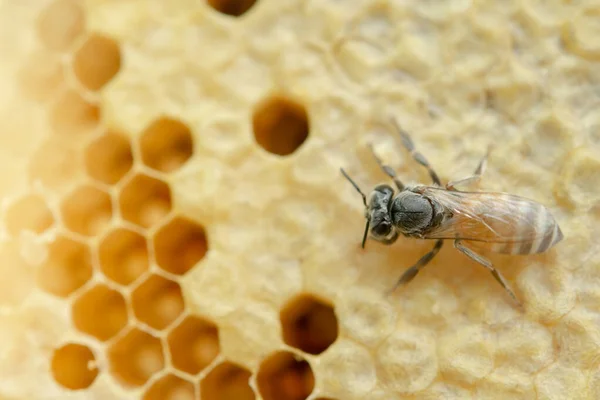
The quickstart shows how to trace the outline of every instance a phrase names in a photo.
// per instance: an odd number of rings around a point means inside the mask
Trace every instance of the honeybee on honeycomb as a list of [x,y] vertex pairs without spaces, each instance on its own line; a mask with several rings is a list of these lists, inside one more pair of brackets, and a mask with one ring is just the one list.
[[503,275],[486,259],[465,245],[502,254],[525,255],[545,252],[563,239],[563,233],[550,211],[542,204],[522,197],[506,193],[459,191],[457,186],[478,183],[486,168],[491,147],[478,165],[473,175],[459,180],[449,182],[443,187],[438,175],[425,157],[416,148],[409,134],[392,117],[392,123],[399,134],[403,145],[415,160],[427,169],[434,185],[405,185],[390,166],[384,164],[371,147],[372,154],[382,171],[392,179],[398,192],[387,184],[377,185],[368,197],[342,168],[341,171],[363,198],[366,221],[362,244],[363,249],[368,236],[385,245],[392,245],[402,235],[409,238],[429,239],[436,240],[433,249],[422,257],[402,275],[391,290],[408,283],[435,257],[442,247],[445,239],[453,239],[455,248],[486,268],[517,304],[522,305]]

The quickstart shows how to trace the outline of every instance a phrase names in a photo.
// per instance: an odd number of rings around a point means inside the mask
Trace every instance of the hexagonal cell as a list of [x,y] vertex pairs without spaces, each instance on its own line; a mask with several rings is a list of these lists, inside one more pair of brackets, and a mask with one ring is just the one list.
[[16,236],[24,231],[31,231],[40,234],[50,228],[54,223],[54,218],[44,199],[40,195],[34,194],[29,194],[19,199],[10,205],[7,210],[4,218],[6,228],[11,235]]
[[196,398],[194,385],[190,382],[174,375],[170,374],[159,379],[147,390],[142,399],[145,400],[193,400]]
[[60,207],[64,222],[66,227],[73,232],[88,236],[93,236],[99,234],[110,222],[112,218],[112,202],[109,194],[93,186],[85,185],[77,189],[64,199]]
[[338,322],[333,307],[329,304],[311,295],[305,294],[296,297],[287,303],[285,307],[280,311],[280,317],[283,333],[283,338],[286,343],[303,351],[314,355],[319,354],[326,350],[337,338],[338,334]]
[[124,285],[129,285],[137,279],[145,272],[149,269],[149,257],[146,239],[140,234],[124,228],[118,228],[106,236],[99,245],[99,258],[102,271],[106,277],[119,284]]
[[155,374],[162,370],[165,366],[165,360],[162,345],[159,339],[141,330],[134,328],[124,336],[108,348],[107,354],[111,373],[115,378],[125,386],[139,387],[143,385]]
[[122,190],[120,195],[119,202],[121,213],[125,219],[142,227],[149,228],[158,223],[171,211],[171,194],[169,186],[163,181],[153,178],[143,174],[138,174],[129,181]]
[[85,20],[84,13],[78,0],[56,0],[52,2],[39,14],[37,22],[37,30],[38,36],[42,43],[48,48],[55,51],[64,51],[69,49],[78,37],[83,34],[85,26]]
[[175,320],[184,311],[184,299],[180,287],[177,283],[157,275],[152,275],[147,279],[138,287],[134,291],[132,295],[133,309],[137,318],[141,321],[156,329],[161,330],[165,328]]
[[81,156],[80,152],[76,147],[75,143],[71,142],[66,143],[63,137],[58,136],[50,136],[36,149],[34,153],[29,159],[28,177],[31,182],[39,182],[48,188],[55,189],[64,188],[77,177],[80,172],[81,162]]
[[47,292],[60,297],[66,297],[86,283],[92,276],[93,272],[92,268],[91,253],[87,245],[60,235],[48,248],[48,256],[46,262],[39,268],[37,280],[40,287]]
[[253,130],[255,140],[260,147],[270,153],[282,156],[286,156],[291,154],[297,150],[305,141],[308,137],[309,133],[309,125],[307,112],[302,105],[290,99],[280,96],[275,96],[265,100],[255,109],[253,117]]
[[42,102],[48,101],[55,96],[63,85],[65,80],[60,56],[52,53],[46,50],[38,50],[27,56],[18,72],[17,78],[22,93],[28,98],[35,101]]
[[262,362],[257,373],[257,382],[258,388],[263,400],[295,400],[306,399],[312,392],[314,388],[314,376],[311,368],[307,361],[299,358],[291,352],[282,351],[273,354]]
[[94,287],[83,294],[75,301],[72,307],[73,318],[75,327],[79,330],[97,338],[103,342],[113,337],[123,329],[127,324],[128,318],[126,304],[124,297],[117,291],[111,289],[105,285],[101,284]]
[[192,134],[189,128],[181,122],[171,118],[163,117],[151,124],[141,135],[140,143],[143,162],[149,167],[162,172],[172,172],[179,168],[192,156],[193,150],[193,143]]
[[200,391],[202,399],[211,400],[227,400],[231,399],[242,400],[254,400],[256,397],[249,383],[251,372],[244,368],[236,364],[229,362],[224,362],[215,367],[201,382]]
[[71,390],[79,390],[88,388],[95,380],[98,374],[98,370],[95,365],[95,357],[93,352],[86,346],[74,343],[70,343],[64,345],[53,352],[50,368],[53,378],[60,385]]
[[85,42],[77,51],[74,56],[73,64],[73,68],[75,75],[82,84],[89,90],[94,91],[99,90],[111,80],[118,72],[121,66],[121,56],[119,47],[115,41],[105,36],[98,34],[93,34],[88,36]]
[[55,133],[63,135],[73,135],[87,132],[98,126],[100,118],[100,109],[97,104],[91,102],[83,98],[80,94],[73,90],[68,90],[62,94],[52,106],[50,110],[50,123],[52,128]]
[[85,162],[87,173],[93,178],[101,182],[111,185],[115,184],[130,170],[133,165],[133,157],[129,140],[124,135],[112,132],[108,132],[97,139],[89,145],[85,153]]
[[256,0],[208,0],[208,4],[214,9],[221,13],[232,16],[238,17],[242,15],[248,11],[256,2]]
[[174,367],[180,370],[193,375],[197,374],[205,368],[216,358],[220,351],[218,330],[215,324],[199,317],[193,316],[189,316],[170,332],[168,339],[168,343]]
[[154,246],[158,265],[164,270],[174,274],[182,275],[186,273],[204,257],[208,249],[208,244],[204,228],[200,225],[189,219],[182,217],[176,217],[158,231],[154,237]]

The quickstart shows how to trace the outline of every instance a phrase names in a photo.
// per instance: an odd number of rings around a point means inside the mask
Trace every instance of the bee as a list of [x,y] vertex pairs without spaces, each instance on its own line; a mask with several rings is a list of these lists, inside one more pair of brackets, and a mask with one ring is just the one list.
[[485,170],[491,146],[480,161],[473,175],[442,185],[438,175],[424,156],[417,151],[409,135],[393,117],[391,122],[398,133],[402,144],[415,161],[427,169],[433,185],[405,185],[397,176],[394,170],[379,158],[371,146],[370,150],[380,168],[393,182],[397,191],[389,184],[378,184],[367,197],[342,167],[340,171],[362,197],[365,208],[366,223],[362,241],[363,249],[369,235],[374,240],[387,245],[393,244],[401,235],[408,238],[428,239],[435,240],[433,248],[402,274],[390,292],[408,283],[433,259],[443,246],[444,240],[451,239],[455,248],[487,269],[517,304],[521,304],[503,275],[485,258],[473,250],[485,250],[500,254],[524,255],[546,252],[563,239],[562,231],[550,211],[543,205],[529,199],[506,193],[467,191],[458,190],[457,186],[478,184]]

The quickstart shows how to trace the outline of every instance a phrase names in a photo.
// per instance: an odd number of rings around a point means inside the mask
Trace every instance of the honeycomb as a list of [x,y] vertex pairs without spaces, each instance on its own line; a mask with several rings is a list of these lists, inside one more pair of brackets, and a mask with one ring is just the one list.
[[[1,202],[0,269],[0,399],[287,400],[499,399],[580,400],[600,398],[600,4],[595,0],[545,2],[536,0],[417,1],[251,0],[0,0],[0,190]],[[338,171],[343,166],[365,191],[385,180],[368,149],[368,143],[406,181],[428,182],[428,176],[403,149],[387,121],[396,116],[444,181],[470,175],[490,144],[494,145],[481,188],[523,195],[548,205],[558,220],[566,239],[547,253],[524,257],[486,254],[514,288],[525,307],[519,311],[488,272],[447,244],[411,284],[386,297],[389,286],[433,245],[429,242],[403,239],[388,247],[369,241],[365,250],[359,247],[364,222],[362,200]]]

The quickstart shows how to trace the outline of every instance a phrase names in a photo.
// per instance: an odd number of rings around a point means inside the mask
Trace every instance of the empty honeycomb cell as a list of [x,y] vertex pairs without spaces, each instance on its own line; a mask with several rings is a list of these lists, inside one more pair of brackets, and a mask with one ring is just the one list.
[[195,388],[193,383],[171,374],[169,374],[159,379],[151,385],[142,398],[144,400],[196,400]]
[[303,106],[295,101],[281,96],[274,96],[265,100],[255,109],[253,117],[253,130],[255,140],[260,147],[270,153],[282,156],[290,155],[300,147],[308,137],[309,133],[309,124],[307,112]]
[[328,303],[322,301],[311,295],[303,294],[291,300],[280,312],[280,317],[283,333],[283,338],[286,343],[303,351],[314,355],[319,354],[326,350],[337,338],[338,334],[338,324],[336,315],[332,306]]
[[194,316],[189,316],[170,332],[168,339],[168,343],[172,361],[175,368],[193,375],[198,373],[208,366],[216,357],[220,351],[219,338],[217,326],[213,323],[204,319]]
[[207,0],[208,4],[214,9],[224,14],[232,16],[238,17],[242,15],[248,11],[256,2],[256,0]]
[[83,34],[85,27],[85,17],[79,1],[75,0],[54,0],[39,14],[37,22],[37,30],[38,36],[42,43],[49,49],[56,51],[64,51],[69,49],[75,41]]
[[281,351],[271,355],[261,363],[256,377],[258,389],[260,394],[264,400],[299,400],[306,399],[312,392],[314,388],[315,380],[311,367],[307,361],[290,352],[285,351]]
[[105,285],[97,285],[84,293],[75,301],[72,307],[72,314],[75,327],[79,330],[93,336],[102,341],[105,341],[113,337],[123,329],[127,324],[128,319],[125,299],[118,291],[111,289]]
[[61,203],[61,212],[64,224],[70,231],[87,236],[92,236],[101,232],[110,222],[112,218],[113,207],[110,195],[104,191],[90,185],[86,185],[78,188],[68,195]]
[[200,395],[203,400],[228,400],[232,399],[241,400],[254,400],[256,397],[250,385],[251,372],[248,370],[236,364],[229,362],[223,362],[215,367],[201,382],[200,387]]
[[17,200],[9,206],[6,212],[4,220],[6,228],[11,235],[15,236],[24,231],[31,231],[40,234],[50,228],[54,223],[54,218],[44,199],[40,195],[34,194],[29,194]]
[[60,236],[48,245],[48,257],[44,264],[42,264],[38,271],[38,285],[47,292],[60,297],[66,297],[79,288],[91,278],[93,273],[90,248],[87,245],[65,237]]
[[145,228],[149,228],[160,222],[171,210],[171,192],[169,186],[164,182],[158,179],[142,174],[138,174],[127,182],[121,191],[119,199],[120,210],[123,218],[133,223]]
[[177,283],[157,275],[152,275],[137,287],[132,294],[133,309],[137,318],[141,321],[156,329],[161,330],[165,328],[177,318],[184,311],[184,301],[180,287]]
[[146,272],[149,268],[149,256],[147,243],[145,238],[141,235],[125,228],[117,228],[108,234],[100,243],[99,250],[100,267],[104,275],[111,280],[122,285],[128,285],[132,283]]
[[86,38],[85,42],[77,51],[74,56],[73,64],[73,68],[75,75],[82,84],[88,89],[94,91],[99,90],[111,80],[118,72],[121,66],[121,59],[120,50],[118,44],[110,38],[99,34],[92,34]]
[[192,134],[190,130],[186,125],[179,121],[171,118],[163,117],[150,125],[142,134],[140,140],[142,159],[145,164],[151,168],[163,172],[173,172],[182,166],[193,155],[193,143]]
[[111,374],[122,384],[126,386],[135,387],[142,386],[155,374],[162,370],[165,366],[165,362],[163,348],[160,340],[146,332],[136,328],[134,328],[116,342],[109,347],[107,353]]
[[22,92],[26,97],[35,101],[44,102],[49,100],[56,95],[64,83],[63,67],[59,56],[46,50],[38,50],[29,55],[24,61],[19,70],[17,78]]
[[116,184],[131,168],[133,164],[133,157],[129,140],[124,135],[111,132],[107,132],[89,145],[85,153],[85,162],[87,173],[93,178],[103,183],[111,185]]
[[67,135],[74,135],[87,132],[98,125],[100,118],[100,109],[98,105],[93,102],[86,99],[80,94],[73,90],[68,90],[61,94],[53,104],[50,110],[50,123],[54,132],[58,134]]
[[95,357],[93,352],[86,346],[74,343],[70,343],[64,345],[53,352],[50,366],[52,375],[55,381],[62,386],[71,390],[80,390],[85,389],[91,386],[95,380],[98,374],[98,370],[95,365]]
[[158,231],[154,237],[154,248],[158,265],[163,269],[171,273],[180,275],[184,274],[188,271],[205,256],[208,249],[208,243],[204,228],[190,219],[182,217],[175,217]]

